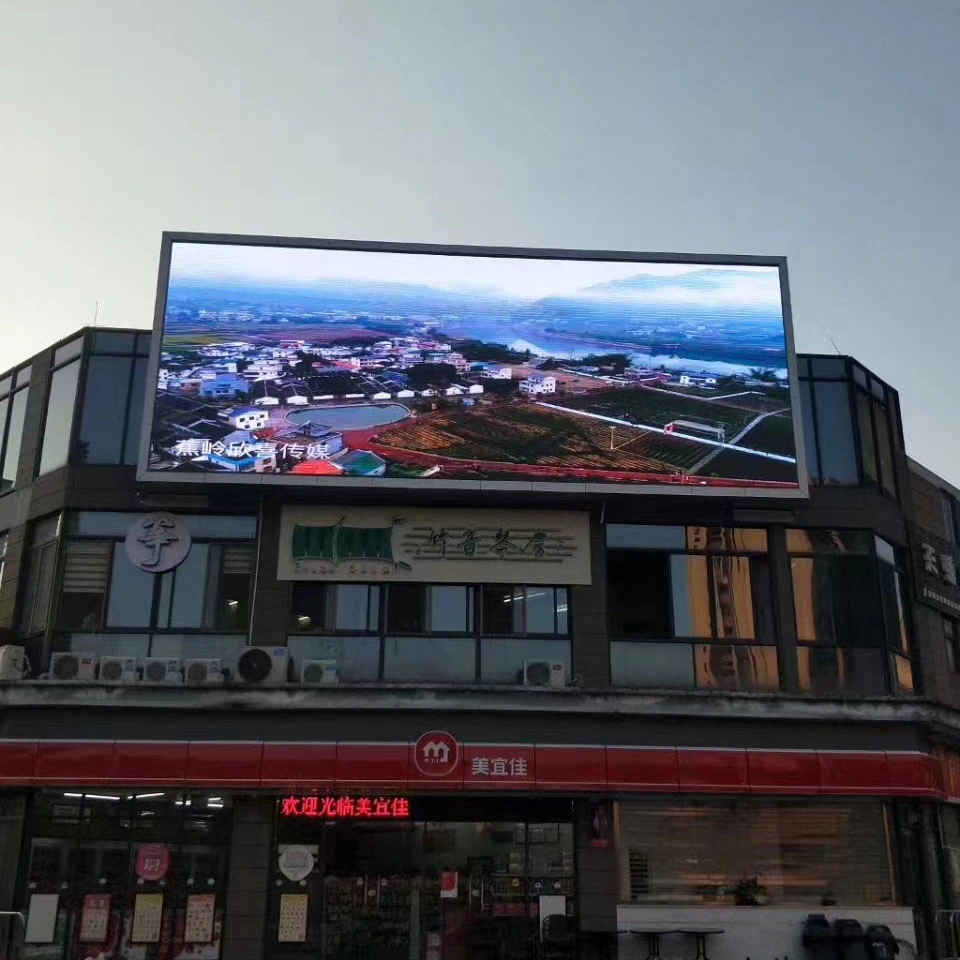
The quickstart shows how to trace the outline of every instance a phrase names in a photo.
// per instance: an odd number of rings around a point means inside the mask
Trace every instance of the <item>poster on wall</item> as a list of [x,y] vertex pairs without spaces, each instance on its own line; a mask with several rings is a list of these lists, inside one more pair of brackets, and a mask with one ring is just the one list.
[[164,893],[138,893],[135,898],[134,913],[130,938],[131,943],[159,943],[162,928]]
[[111,899],[110,895],[96,894],[88,894],[83,897],[80,926],[79,941],[83,943],[105,943],[108,937]]
[[442,871],[440,875],[440,898],[456,900],[458,896],[458,872],[454,871]]
[[190,894],[187,899],[184,933],[184,943],[199,943],[203,944],[212,942],[214,938],[214,926],[216,899],[216,895],[212,893]]
[[138,476],[145,480],[238,482],[245,473],[264,483],[378,487],[512,488],[550,484],[553,492],[632,492],[780,496],[806,496],[795,358],[784,257],[707,256],[435,246],[165,233]]
[[278,942],[285,943],[301,943],[306,941],[309,894],[300,894],[286,893],[281,895],[278,931]]

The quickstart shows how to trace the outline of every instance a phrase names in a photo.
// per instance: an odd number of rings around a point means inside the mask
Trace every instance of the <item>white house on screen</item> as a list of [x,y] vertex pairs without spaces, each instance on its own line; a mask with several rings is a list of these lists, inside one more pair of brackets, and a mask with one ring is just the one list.
[[254,431],[265,427],[269,419],[269,414],[266,410],[247,407],[235,408],[230,415],[229,420],[232,425],[239,430]]
[[492,363],[485,366],[481,371],[481,375],[484,379],[505,380],[511,380],[513,374],[512,367]]
[[529,394],[551,394],[556,392],[556,378],[552,376],[546,375],[534,374],[527,378],[520,381],[519,387],[521,392]]

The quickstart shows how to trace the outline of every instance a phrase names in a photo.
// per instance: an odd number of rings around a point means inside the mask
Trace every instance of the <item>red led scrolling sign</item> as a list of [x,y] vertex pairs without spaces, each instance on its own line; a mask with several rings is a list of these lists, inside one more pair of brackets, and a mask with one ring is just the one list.
[[348,797],[290,796],[282,799],[280,803],[280,812],[282,817],[297,817],[329,820],[336,819],[408,819],[410,815],[410,802],[408,798],[400,797],[391,798],[377,797]]

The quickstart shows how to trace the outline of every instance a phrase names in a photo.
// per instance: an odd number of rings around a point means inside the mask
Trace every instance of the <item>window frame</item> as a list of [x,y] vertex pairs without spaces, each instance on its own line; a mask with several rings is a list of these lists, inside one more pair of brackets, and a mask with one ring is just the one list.
[[[572,588],[565,584],[491,584],[438,582],[394,583],[331,581],[291,581],[288,597],[287,635],[288,647],[292,638],[307,638],[375,640],[379,646],[379,660],[376,679],[369,682],[385,683],[400,682],[385,676],[387,644],[394,641],[435,639],[440,642],[472,640],[474,647],[474,676],[469,683],[483,683],[482,650],[484,641],[509,643],[513,641],[534,642],[565,642],[570,646],[566,659],[572,670]],[[426,589],[441,587],[460,587],[466,590],[468,608],[469,628],[463,631],[445,630],[400,631],[390,629],[389,614],[390,589],[396,586],[417,586]],[[344,629],[327,625],[327,598],[323,599],[322,625],[305,630],[296,628],[296,589],[312,588],[328,591],[340,586],[362,586],[380,591],[376,608],[376,623],[369,629]],[[484,589],[489,587],[516,590],[532,590],[553,592],[554,633],[532,633],[527,630],[505,634],[492,634],[484,629],[482,609]],[[566,604],[565,616],[566,632],[560,632],[561,604]],[[424,606],[429,610],[429,598]],[[367,604],[370,611],[369,594]]]
[[[2,471],[6,461],[9,438],[9,429],[15,398],[22,393],[26,394],[25,404],[29,404],[29,391],[31,387],[33,360],[10,369],[0,377],[0,383],[7,383],[6,391],[0,395],[0,402],[6,401],[6,407],[0,426],[0,498],[17,489],[17,477],[22,456],[23,426],[21,428],[20,447],[14,467],[14,475],[9,488],[3,489]],[[26,369],[31,372],[25,383],[18,383],[18,379]],[[35,454],[39,458],[39,450]]]
[[[806,385],[810,403],[810,418],[814,434],[812,441],[816,464],[808,464],[811,484],[822,486],[858,486],[872,489],[897,502],[901,502],[901,490],[897,459],[903,452],[903,435],[900,407],[896,391],[853,359],[822,354],[805,354],[798,358],[798,382]],[[824,483],[822,479],[823,449],[820,423],[817,408],[817,382],[846,383],[850,422],[854,434],[853,439],[857,478],[856,484]],[[891,474],[887,483],[880,456],[881,419],[885,422]],[[869,429],[869,440],[872,448],[874,469],[877,474],[876,481],[866,477],[865,448],[867,439],[863,429]],[[825,360],[843,362],[843,373],[826,374],[814,371],[816,363]],[[861,423],[860,400],[865,403],[866,424]]]
[[[882,690],[877,695],[916,696],[919,692],[917,636],[913,621],[909,590],[905,587],[909,582],[907,569],[903,561],[904,551],[900,548],[883,540],[893,550],[894,560],[892,564],[881,555],[878,549],[879,536],[872,531],[861,528],[811,528],[789,527],[787,531],[787,556],[795,632],[796,656],[799,663],[800,650],[871,650],[879,652],[882,663]],[[793,572],[793,560],[798,559],[810,560],[816,569],[817,558],[825,558],[833,562],[844,557],[871,558],[879,604],[880,638],[876,644],[837,641],[836,622],[832,623],[833,640],[812,640],[801,638],[797,624],[797,596]],[[858,534],[866,538],[866,549],[824,550],[790,548],[789,531],[796,530],[803,532],[813,529],[841,533]],[[891,642],[891,630],[884,598],[880,564],[887,564],[895,573],[899,591],[899,603],[907,636],[907,649],[895,647]],[[913,690],[908,692],[896,688],[895,657],[910,661]],[[841,689],[835,692],[837,696],[871,696]],[[797,690],[803,695],[813,691]]]
[[[612,685],[636,688],[636,683],[617,684],[614,667],[614,654],[621,646],[646,644],[667,645],[688,649],[691,666],[691,689],[723,692],[725,688],[703,683],[698,668],[699,648],[745,648],[772,651],[776,666],[777,682],[775,687],[755,686],[756,691],[780,691],[784,689],[785,677],[782,661],[782,651],[780,599],[777,595],[773,530],[767,526],[700,524],[628,524],[635,527],[671,528],[682,532],[682,546],[671,546],[665,541],[647,546],[609,545],[609,532],[605,531],[605,561],[608,571],[611,554],[644,554],[664,557],[667,567],[668,595],[666,599],[669,633],[664,636],[628,636],[614,630],[614,612],[617,608],[612,580],[607,575],[607,622],[609,667]],[[717,620],[716,561],[724,558],[744,559],[749,563],[753,638],[721,636]],[[704,557],[711,636],[677,635],[674,562],[675,557]],[[762,548],[736,544],[721,549],[691,546],[691,530],[730,530],[735,538],[738,531],[764,533],[766,545]],[[769,615],[765,618],[771,629],[770,635],[760,635],[760,605],[752,560],[765,558],[767,569],[766,597],[770,603]],[[654,682],[640,685],[641,689],[668,689]]]
[[[39,441],[35,453],[35,461],[33,465],[33,477],[37,478],[65,467],[73,463],[73,452],[80,419],[80,409],[82,405],[82,389],[85,383],[87,350],[86,333],[82,332],[79,336],[65,338],[50,348],[51,365],[46,378],[43,403],[43,415]],[[78,368],[70,423],[68,427],[65,462],[41,474],[42,461],[47,425],[50,415],[50,404],[54,375],[72,364],[77,364]],[[55,364],[54,360],[58,351],[79,341],[81,351]]]
[[[57,596],[51,610],[49,627],[59,638],[65,636],[143,636],[152,648],[155,637],[174,636],[243,636],[246,645],[250,642],[255,588],[259,527],[251,537],[206,536],[200,533],[191,535],[192,546],[214,545],[219,546],[248,545],[251,552],[251,561],[246,622],[236,627],[222,626],[180,627],[158,625],[168,618],[173,608],[175,580],[170,581],[167,616],[163,616],[162,608],[165,577],[176,570],[152,574],[151,606],[148,624],[139,626],[111,626],[107,624],[110,599],[114,587],[113,560],[118,548],[122,549],[124,537],[100,533],[71,533],[69,529],[61,529],[60,543],[61,547],[55,582]],[[64,598],[63,583],[68,543],[77,541],[110,543],[110,570],[100,605],[100,626],[91,629],[62,625],[60,618]],[[218,591],[223,574],[223,556],[218,563]],[[92,513],[113,513],[116,511],[74,511]],[[207,584],[203,584],[205,602]],[[130,513],[131,520],[139,514]]]
[[[134,399],[134,387],[138,361],[143,361],[145,376],[144,392],[146,388],[146,375],[149,371],[149,346],[146,354],[140,350],[140,341],[143,334],[151,336],[151,332],[137,329],[109,328],[89,328],[86,333],[77,396],[75,416],[70,446],[69,463],[78,465],[136,467],[139,451],[135,450],[133,464],[125,462],[125,455],[132,428],[139,430],[143,424],[132,425],[130,421],[130,414]],[[125,398],[119,442],[119,459],[109,462],[84,460],[80,457],[81,431],[85,409],[86,392],[91,362],[94,357],[118,357],[131,359],[125,390]],[[97,347],[96,336],[100,333],[132,334],[133,344],[129,350],[123,350],[118,347]]]

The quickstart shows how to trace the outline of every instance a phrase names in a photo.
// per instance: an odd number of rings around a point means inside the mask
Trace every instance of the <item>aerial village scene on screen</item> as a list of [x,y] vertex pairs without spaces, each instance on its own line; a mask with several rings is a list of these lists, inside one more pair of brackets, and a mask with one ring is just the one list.
[[329,477],[717,485],[741,487],[797,487],[798,479],[781,283],[778,267],[588,259],[564,259],[177,242],[172,247],[150,441],[149,470]]

